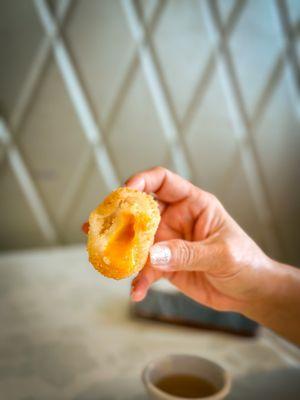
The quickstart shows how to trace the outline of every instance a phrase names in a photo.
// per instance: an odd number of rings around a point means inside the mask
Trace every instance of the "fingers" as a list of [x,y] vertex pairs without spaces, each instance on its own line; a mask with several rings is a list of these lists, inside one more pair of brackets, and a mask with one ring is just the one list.
[[88,234],[89,228],[89,222],[84,222],[82,225],[81,230],[86,234]]
[[157,243],[150,248],[150,261],[153,268],[163,271],[169,272],[174,271],[207,271],[213,267],[214,263],[214,257],[216,253],[214,245],[208,244],[204,242],[193,242],[177,239],[168,241]]
[[154,197],[157,202],[161,216],[163,214],[167,206],[167,204],[159,200],[154,196]]
[[147,264],[143,269],[132,282],[131,295],[132,300],[135,301],[140,301],[144,299],[152,283],[156,281],[161,278],[162,274],[161,272],[154,269],[149,265]]
[[172,172],[162,167],[156,167],[139,173],[131,178],[126,182],[126,186],[150,193],[155,193],[156,197],[160,200],[166,202],[176,202],[180,201],[189,196],[192,190],[195,190],[195,187],[188,181],[184,179]]

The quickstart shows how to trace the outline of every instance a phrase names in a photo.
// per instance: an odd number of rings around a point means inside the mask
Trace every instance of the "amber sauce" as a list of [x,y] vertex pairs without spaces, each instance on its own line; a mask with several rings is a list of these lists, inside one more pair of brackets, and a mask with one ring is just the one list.
[[130,247],[135,236],[135,230],[134,226],[135,224],[135,220],[133,216],[129,214],[130,215],[124,215],[121,223],[113,237],[111,237],[106,249],[104,255],[109,258],[112,263],[117,265],[120,261],[127,254],[130,249]]
[[173,375],[165,376],[156,382],[155,385],[156,387],[165,392],[174,396],[189,398],[199,398],[208,396],[213,395],[217,391],[213,384],[207,380],[203,378],[197,376],[185,374],[175,374]]

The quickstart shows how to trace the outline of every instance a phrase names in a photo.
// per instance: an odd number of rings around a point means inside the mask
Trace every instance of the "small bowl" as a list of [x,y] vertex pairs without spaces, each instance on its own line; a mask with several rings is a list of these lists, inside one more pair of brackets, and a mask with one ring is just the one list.
[[219,400],[224,399],[229,392],[231,387],[231,378],[228,372],[224,370],[221,366],[214,362],[198,356],[181,354],[176,354],[172,355],[168,355],[153,361],[148,364],[143,371],[142,376],[142,380],[151,399],[160,400],[189,400],[184,397],[178,397],[161,390],[155,384],[163,377],[175,374],[189,374],[203,378],[212,383],[216,387],[217,391],[212,395],[204,397],[194,398],[194,400]]

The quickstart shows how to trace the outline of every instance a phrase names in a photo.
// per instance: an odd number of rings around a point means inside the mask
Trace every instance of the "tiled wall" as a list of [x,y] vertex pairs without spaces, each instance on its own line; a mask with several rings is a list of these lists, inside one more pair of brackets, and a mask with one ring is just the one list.
[[294,0],[202,0],[142,1],[120,0],[58,1],[2,0],[0,4],[0,114],[0,249],[79,242],[85,240],[79,229],[91,209],[113,188],[134,172],[155,165],[164,165],[188,177],[196,184],[217,194],[240,224],[272,255],[294,263],[300,263],[300,110],[299,93],[300,83],[300,0]]

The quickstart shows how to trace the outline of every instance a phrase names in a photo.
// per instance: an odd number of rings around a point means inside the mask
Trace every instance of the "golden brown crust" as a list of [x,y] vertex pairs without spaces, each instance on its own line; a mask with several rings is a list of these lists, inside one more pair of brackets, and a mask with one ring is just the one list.
[[150,247],[153,243],[155,234],[160,221],[160,215],[157,203],[152,196],[134,189],[124,187],[113,191],[96,209],[92,211],[89,217],[89,227],[87,248],[89,255],[89,260],[98,271],[107,277],[117,279],[121,279],[127,277],[141,270],[145,264]]

